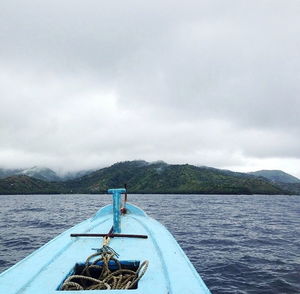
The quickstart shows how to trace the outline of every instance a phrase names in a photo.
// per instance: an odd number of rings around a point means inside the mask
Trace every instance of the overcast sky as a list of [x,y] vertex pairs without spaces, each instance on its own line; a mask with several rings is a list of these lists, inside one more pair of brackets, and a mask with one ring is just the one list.
[[251,171],[261,169],[281,169],[300,178],[300,4],[299,0],[203,1],[176,1],[148,0],[143,1],[59,0],[27,1],[2,0],[0,7],[0,167],[11,168],[37,166],[46,166],[62,172],[67,171],[103,167],[119,161],[141,159],[150,161],[163,160],[169,163],[187,163],[243,171]]

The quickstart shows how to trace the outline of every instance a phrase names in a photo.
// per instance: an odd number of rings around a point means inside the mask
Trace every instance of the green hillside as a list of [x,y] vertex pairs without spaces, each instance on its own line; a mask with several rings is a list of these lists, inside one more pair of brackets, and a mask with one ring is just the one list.
[[26,176],[13,176],[0,180],[0,194],[45,194],[62,193],[67,190],[59,183],[52,183],[33,178]]
[[198,167],[190,165],[171,165],[161,162],[150,164],[143,161],[132,161],[115,164],[110,167],[102,169],[76,180],[66,182],[68,189],[78,193],[97,193],[104,192],[109,188],[122,186],[127,182],[130,193],[190,193],[213,194],[284,194],[284,191],[266,180],[245,174],[226,171],[204,167]]
[[250,174],[263,177],[269,180],[274,182],[287,183],[291,183],[296,184],[296,183],[300,184],[300,179],[297,178],[280,170],[259,170],[261,171],[252,172],[248,173]]
[[25,176],[15,176],[0,180],[0,194],[35,194],[64,193],[105,193],[109,188],[116,187],[121,187],[127,182],[129,193],[178,193],[183,194],[187,193],[204,194],[289,194],[286,187],[280,187],[266,179],[252,175],[242,173],[238,173],[205,167],[198,167],[186,164],[182,165],[170,165],[163,162],[150,163],[143,161],[128,161],[115,164],[109,167],[98,170],[87,175],[76,179],[64,182],[48,182]]
[[282,189],[286,191],[289,191],[289,194],[300,195],[300,183],[277,183],[278,186]]

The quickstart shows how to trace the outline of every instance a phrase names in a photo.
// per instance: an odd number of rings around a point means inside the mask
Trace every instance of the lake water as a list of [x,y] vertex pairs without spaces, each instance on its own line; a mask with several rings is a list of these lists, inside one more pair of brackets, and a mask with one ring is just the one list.
[[[129,201],[141,207],[150,215],[165,225],[175,237],[194,265],[213,294],[222,293],[281,293],[300,293],[300,196],[266,196],[212,195],[129,195]],[[98,209],[111,202],[111,195],[0,195],[0,273],[63,231],[93,215]]]

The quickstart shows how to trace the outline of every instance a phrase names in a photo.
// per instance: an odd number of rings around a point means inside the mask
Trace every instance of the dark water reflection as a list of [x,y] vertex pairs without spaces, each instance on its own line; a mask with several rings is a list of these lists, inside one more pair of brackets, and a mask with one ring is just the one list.
[[[129,195],[130,201],[143,208],[148,214],[161,222],[170,230],[182,247],[206,283],[213,293],[300,293],[300,197],[294,196],[274,196],[200,195]],[[84,220],[92,215],[102,206],[110,203],[110,196],[104,195],[0,195],[1,210],[0,219],[0,273],[60,233],[77,223]]]

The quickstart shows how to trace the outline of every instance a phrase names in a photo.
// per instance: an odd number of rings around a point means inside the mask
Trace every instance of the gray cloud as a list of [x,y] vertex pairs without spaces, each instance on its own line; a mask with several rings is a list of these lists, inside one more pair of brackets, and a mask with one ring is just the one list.
[[121,160],[141,158],[148,160],[162,159],[171,162],[186,162],[242,170],[261,168],[280,168],[299,176],[300,148],[299,134],[300,130],[300,58],[299,54],[300,36],[299,6],[298,1],[252,1],[248,3],[239,1],[188,1],[176,3],[172,1],[122,1],[109,3],[102,1],[62,1],[3,1],[0,6],[0,165],[8,167],[43,165],[62,170],[99,167]]

